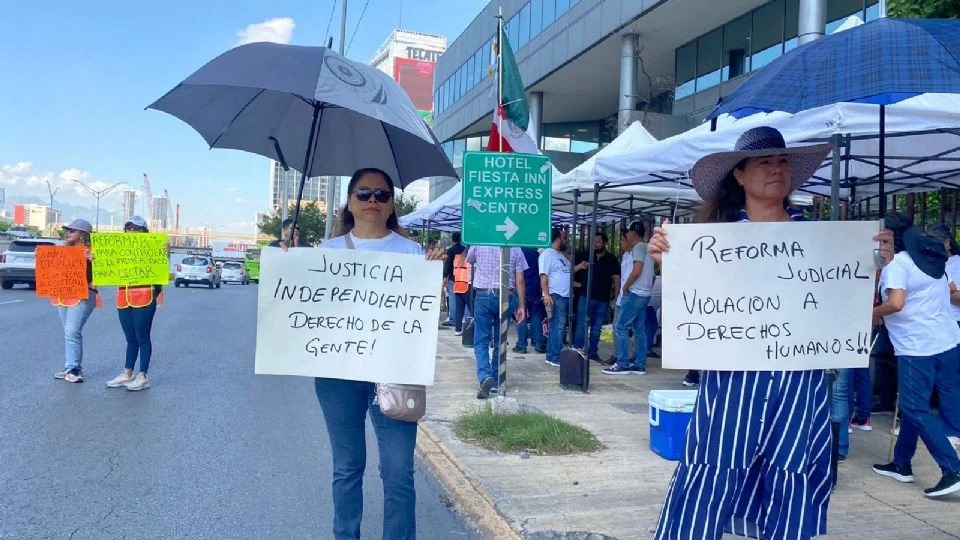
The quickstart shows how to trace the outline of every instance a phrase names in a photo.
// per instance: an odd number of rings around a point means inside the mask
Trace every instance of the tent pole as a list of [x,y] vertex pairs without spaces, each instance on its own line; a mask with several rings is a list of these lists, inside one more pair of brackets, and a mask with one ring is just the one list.
[[[576,297],[574,285],[574,279],[575,273],[571,268],[570,277],[570,293],[568,307],[566,315],[566,327],[570,333],[569,339],[572,345],[574,335],[574,330],[572,322],[572,317],[574,309],[574,298]],[[573,214],[571,228],[571,234],[576,234],[577,230],[579,206],[580,190],[575,188],[574,192],[573,209]],[[571,263],[576,261],[575,253],[571,253]],[[571,241],[570,246],[577,245]]]
[[885,125],[886,121],[885,116],[886,115],[885,106],[881,104],[879,114],[879,180],[878,195],[880,199],[880,216],[886,215],[886,207],[887,205],[885,189]]
[[831,172],[831,220],[839,220],[840,192],[841,155],[842,136],[838,134],[832,136],[833,147]]

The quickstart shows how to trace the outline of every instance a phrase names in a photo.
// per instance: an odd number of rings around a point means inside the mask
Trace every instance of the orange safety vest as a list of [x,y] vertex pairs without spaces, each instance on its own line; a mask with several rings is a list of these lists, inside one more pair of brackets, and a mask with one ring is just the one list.
[[[132,308],[143,308],[149,306],[154,300],[154,286],[120,286],[117,291],[116,306],[119,309]],[[163,296],[162,292],[155,297],[158,305],[162,304]]]
[[[81,299],[69,298],[53,297],[51,300],[51,304],[56,307],[76,307],[81,301]],[[91,293],[95,298],[95,308],[102,308],[102,299],[96,287],[91,287]]]
[[455,256],[453,266],[454,285],[453,288],[454,293],[463,294],[467,293],[469,291],[470,281],[470,274],[471,266],[466,260],[466,252],[464,252]]

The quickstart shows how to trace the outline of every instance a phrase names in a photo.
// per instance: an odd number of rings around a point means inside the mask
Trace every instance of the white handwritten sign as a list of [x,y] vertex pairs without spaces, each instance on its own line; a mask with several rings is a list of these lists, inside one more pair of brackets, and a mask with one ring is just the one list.
[[377,382],[429,385],[433,383],[438,331],[442,262],[427,262],[423,256],[344,249],[294,249],[284,253],[278,248],[264,248],[261,258],[255,372],[259,374],[293,375]]
[[878,222],[791,222],[781,223],[667,224],[670,252],[663,256],[663,366],[667,368],[757,371],[863,367],[868,366],[875,271],[873,237],[879,232]]

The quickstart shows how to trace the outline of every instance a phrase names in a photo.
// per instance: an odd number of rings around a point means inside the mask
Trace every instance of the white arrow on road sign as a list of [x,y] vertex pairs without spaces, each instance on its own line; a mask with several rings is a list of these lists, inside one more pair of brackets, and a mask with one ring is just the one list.
[[513,235],[519,230],[519,227],[507,216],[503,225],[497,225],[495,229],[499,232],[504,232],[506,240],[510,240]]

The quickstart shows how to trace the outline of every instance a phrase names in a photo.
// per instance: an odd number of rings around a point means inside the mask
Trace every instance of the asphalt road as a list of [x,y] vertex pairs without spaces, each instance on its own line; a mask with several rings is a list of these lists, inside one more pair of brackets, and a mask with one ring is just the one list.
[[[85,330],[85,384],[70,384],[51,377],[63,364],[62,330],[53,307],[23,287],[0,292],[0,538],[113,539],[127,538],[256,539],[331,538],[330,458],[328,440],[310,379],[253,375],[257,286],[224,285],[220,290],[167,288],[167,301],[158,312],[154,327],[154,354],[150,369],[152,388],[138,393],[104,387],[104,383],[122,370],[124,342],[113,304],[114,291],[105,291],[105,308],[94,312]],[[425,539],[479,539],[445,503],[446,498],[435,479],[417,463],[418,537]],[[368,451],[363,538],[381,538],[382,490],[378,474],[375,438],[368,422]]]

